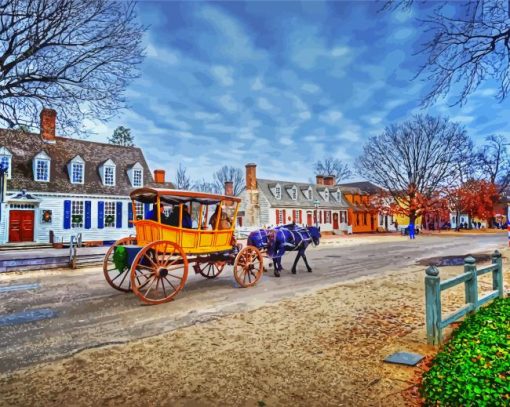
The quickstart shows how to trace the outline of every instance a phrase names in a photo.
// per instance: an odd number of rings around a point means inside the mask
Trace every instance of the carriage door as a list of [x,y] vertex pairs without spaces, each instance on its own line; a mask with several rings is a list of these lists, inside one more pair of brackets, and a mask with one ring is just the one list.
[[34,240],[34,210],[11,210],[9,214],[10,218],[9,223],[9,242],[29,242]]
[[307,224],[308,226],[312,226],[313,224],[313,217],[311,212],[307,212]]
[[338,215],[339,214],[335,213],[333,215],[333,229],[337,230],[338,229],[339,229]]

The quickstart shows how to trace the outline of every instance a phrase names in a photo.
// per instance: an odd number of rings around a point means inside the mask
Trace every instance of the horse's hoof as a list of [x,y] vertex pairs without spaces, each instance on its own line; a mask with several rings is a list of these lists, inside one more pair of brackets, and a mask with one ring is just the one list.
[[292,274],[296,274],[296,270],[294,269],[290,272],[292,272]]
[[311,273],[312,271],[312,269],[307,269],[309,270],[307,271]]
[[274,272],[274,276],[276,277],[280,277],[280,273],[278,272]]

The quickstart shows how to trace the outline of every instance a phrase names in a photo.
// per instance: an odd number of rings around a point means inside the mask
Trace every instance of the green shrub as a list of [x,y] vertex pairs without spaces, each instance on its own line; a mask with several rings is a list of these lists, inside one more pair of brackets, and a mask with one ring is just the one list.
[[431,369],[423,375],[421,394],[426,399],[425,406],[510,406],[510,298],[496,300],[488,306],[481,308],[475,315],[470,315],[454,333],[452,338],[436,356],[432,363]]

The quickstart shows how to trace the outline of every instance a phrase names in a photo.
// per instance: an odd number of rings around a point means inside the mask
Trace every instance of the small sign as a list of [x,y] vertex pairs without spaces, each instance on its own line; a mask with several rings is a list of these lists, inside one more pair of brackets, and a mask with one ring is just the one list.
[[388,363],[401,364],[410,366],[414,366],[422,360],[424,356],[418,354],[407,352],[396,352],[383,360]]
[[41,219],[42,223],[52,223],[52,210],[43,210],[42,213],[42,217]]

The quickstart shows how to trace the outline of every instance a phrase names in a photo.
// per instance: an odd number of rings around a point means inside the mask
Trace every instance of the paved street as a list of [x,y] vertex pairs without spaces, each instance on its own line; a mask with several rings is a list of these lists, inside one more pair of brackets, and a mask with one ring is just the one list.
[[[271,269],[256,287],[247,289],[236,288],[230,267],[217,280],[205,280],[199,275],[190,275],[185,288],[173,302],[156,306],[148,306],[141,303],[136,296],[115,291],[105,281],[100,268],[89,269],[39,272],[28,272],[21,275],[0,275],[0,287],[23,284],[28,286],[19,291],[0,291],[0,314],[4,316],[11,313],[40,309],[50,309],[56,311],[56,317],[31,323],[1,326],[0,335],[0,371],[5,372],[42,361],[56,359],[85,349],[159,334],[180,327],[211,319],[229,313],[248,310],[286,298],[304,294],[335,283],[363,276],[372,275],[414,264],[417,260],[437,256],[489,252],[508,243],[505,234],[472,236],[421,236],[413,242],[405,238],[393,237],[386,242],[382,236],[380,242],[360,245],[340,246],[325,246],[309,250],[308,260],[314,269],[313,273],[307,273],[303,264],[299,265],[297,275],[292,275],[289,270],[295,254],[288,255],[283,262],[286,269],[279,280],[273,276]],[[423,272],[423,266],[416,265],[416,272]]]

